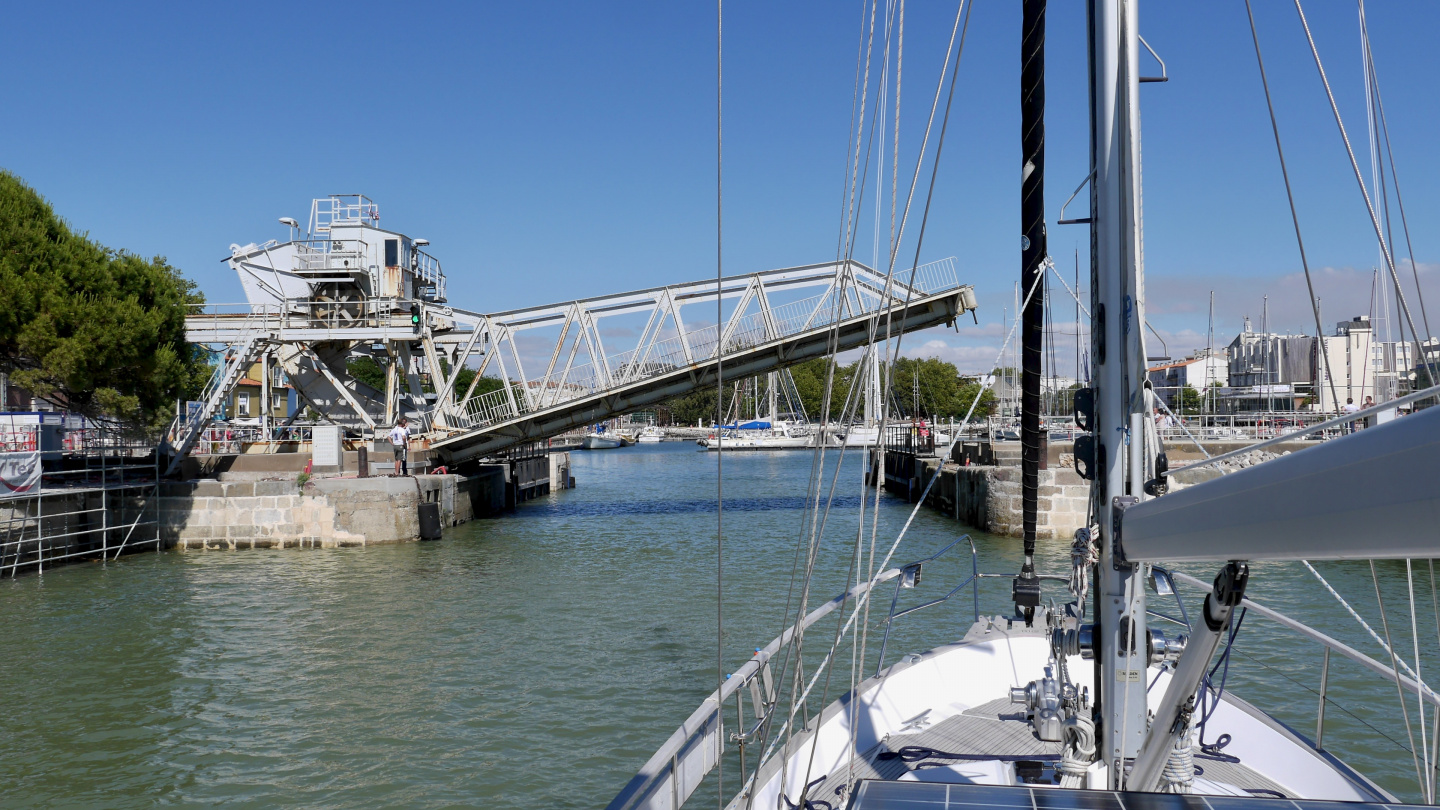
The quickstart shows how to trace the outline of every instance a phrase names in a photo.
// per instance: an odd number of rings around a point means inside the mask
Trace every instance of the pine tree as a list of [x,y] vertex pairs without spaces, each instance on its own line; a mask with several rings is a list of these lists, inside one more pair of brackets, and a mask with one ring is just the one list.
[[196,287],[160,256],[149,260],[100,245],[83,234],[75,233],[40,195],[12,174],[0,169],[0,330],[0,368],[15,384],[40,396],[54,399],[71,411],[142,427],[169,418],[176,398],[195,396],[209,375],[205,351],[185,341],[184,318],[188,305],[204,302]]

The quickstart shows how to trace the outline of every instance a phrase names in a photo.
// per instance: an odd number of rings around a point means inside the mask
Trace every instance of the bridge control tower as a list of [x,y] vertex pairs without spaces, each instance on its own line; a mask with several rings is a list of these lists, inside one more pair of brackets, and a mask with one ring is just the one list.
[[[215,418],[249,368],[282,368],[308,413],[366,437],[380,433],[404,414],[417,423],[439,455],[452,462],[463,462],[647,406],[713,384],[722,365],[727,379],[762,374],[829,353],[867,345],[876,339],[947,323],[977,306],[972,288],[959,283],[953,258],[886,276],[851,260],[773,270],[488,314],[452,306],[440,262],[424,250],[429,241],[382,228],[377,204],[360,194],[314,199],[304,233],[295,219],[281,219],[291,238],[231,246],[230,263],[248,299],[241,304],[207,306],[186,317],[188,340],[211,347],[221,359],[200,400],[183,408],[165,439],[173,472]],[[352,378],[349,363],[369,356],[386,370],[383,390]],[[256,437],[268,441],[279,427],[263,402]]]
[[232,245],[228,262],[237,273],[250,306],[281,308],[288,302],[314,300],[317,312],[334,312],[357,319],[362,313],[361,302],[382,299],[421,300],[432,304],[446,302],[445,278],[438,261],[421,249],[430,242],[381,228],[379,206],[363,195],[334,195],[313,200],[304,238],[296,238],[299,224],[288,218],[280,222],[292,226],[292,239],[284,244],[273,241],[262,244]]

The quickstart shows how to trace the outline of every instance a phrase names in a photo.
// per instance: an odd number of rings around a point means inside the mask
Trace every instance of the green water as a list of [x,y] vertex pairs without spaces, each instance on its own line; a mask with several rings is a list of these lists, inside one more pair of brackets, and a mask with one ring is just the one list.
[[[8,630],[0,642],[0,801],[5,807],[194,804],[450,807],[602,807],[716,684],[715,457],[684,443],[573,455],[579,488],[526,504],[510,516],[452,528],[440,542],[360,549],[139,554],[106,564],[82,564],[0,582],[0,613]],[[725,456],[725,662],[731,670],[779,632],[810,466],[808,452]],[[1361,722],[1406,743],[1393,685],[1362,677],[1358,666],[1334,664],[1331,689],[1351,715],[1331,706],[1327,746],[1396,793],[1414,798],[1411,756]],[[1313,736],[1319,650],[1253,617],[1243,628],[1229,686]],[[1379,656],[1379,650],[1333,602],[1291,565],[1258,567],[1251,594]],[[816,601],[840,591],[855,527],[859,466],[853,455],[843,468],[815,589]],[[968,595],[900,624],[889,658],[959,637],[972,619]],[[965,528],[922,509],[898,555],[900,561],[927,556]],[[1403,564],[1380,570],[1393,630],[1407,658],[1411,646]],[[1378,617],[1367,566],[1322,567],[1368,617]],[[968,553],[927,567],[921,595],[939,595],[968,572]],[[1018,560],[1017,541],[977,535],[983,569],[1012,571]],[[1422,661],[1439,668],[1427,569],[1422,564]],[[879,537],[891,539],[910,509],[896,499],[882,501]],[[1065,544],[1042,542],[1043,567],[1061,573],[1068,560]],[[981,609],[1003,611],[1006,583],[989,581]],[[835,681],[830,696],[848,684],[848,668]]]

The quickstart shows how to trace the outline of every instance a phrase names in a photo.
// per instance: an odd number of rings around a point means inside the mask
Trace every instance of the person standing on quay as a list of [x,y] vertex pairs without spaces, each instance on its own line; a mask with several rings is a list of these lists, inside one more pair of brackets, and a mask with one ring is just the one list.
[[409,476],[408,469],[407,453],[409,437],[408,418],[401,417],[396,425],[389,433],[389,439],[394,449],[394,476]]
[[[1359,406],[1355,405],[1352,398],[1347,398],[1346,403],[1342,409],[1345,414],[1352,414],[1361,410]],[[1346,424],[1346,433],[1352,433],[1356,431],[1356,422],[1352,421]]]

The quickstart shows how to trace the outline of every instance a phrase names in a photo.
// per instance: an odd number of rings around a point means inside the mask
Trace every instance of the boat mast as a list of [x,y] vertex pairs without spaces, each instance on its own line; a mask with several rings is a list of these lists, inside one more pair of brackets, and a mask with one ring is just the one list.
[[778,415],[777,410],[778,406],[776,385],[778,381],[778,373],[773,371],[768,374],[768,388],[767,399],[768,417],[773,427],[778,420]]
[[1094,387],[1095,454],[1093,467],[1092,506],[1099,532],[1099,561],[1095,570],[1094,636],[1096,645],[1097,750],[1108,766],[1110,787],[1122,787],[1125,760],[1136,755],[1148,727],[1145,672],[1147,668],[1145,591],[1139,569],[1125,563],[1113,531],[1115,513],[1142,497],[1146,463],[1145,421],[1149,416],[1143,390],[1145,359],[1143,340],[1144,311],[1138,87],[1138,0],[1089,0],[1092,183],[1091,188],[1092,355]]
[[1046,0],[1025,0],[1023,5],[1021,59],[1021,107],[1022,173],[1021,186],[1022,262],[1020,292],[1026,297],[1020,305],[1022,357],[1021,406],[1023,562],[1020,574],[1012,583],[1012,595],[1017,611],[1031,625],[1042,594],[1034,568],[1041,446],[1040,421],[1040,392],[1044,315],[1043,268],[1048,255],[1044,202],[1045,21]]

